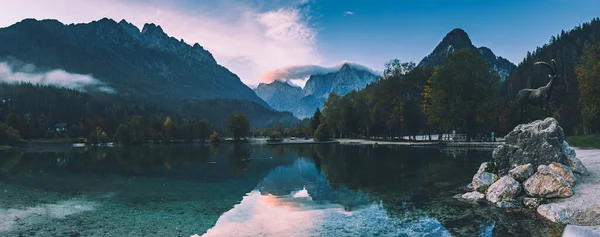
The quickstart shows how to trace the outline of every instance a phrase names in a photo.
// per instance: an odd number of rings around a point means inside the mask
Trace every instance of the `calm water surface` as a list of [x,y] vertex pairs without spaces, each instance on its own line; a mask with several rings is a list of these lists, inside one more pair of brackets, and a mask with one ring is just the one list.
[[557,227],[527,214],[511,213],[496,208],[463,203],[455,200],[451,197],[460,192],[457,187],[469,183],[479,164],[491,158],[491,152],[386,146],[312,145],[275,146],[240,144],[215,146],[192,145],[119,147],[111,148],[56,148],[0,151],[0,236],[298,236],[543,236],[551,234]]

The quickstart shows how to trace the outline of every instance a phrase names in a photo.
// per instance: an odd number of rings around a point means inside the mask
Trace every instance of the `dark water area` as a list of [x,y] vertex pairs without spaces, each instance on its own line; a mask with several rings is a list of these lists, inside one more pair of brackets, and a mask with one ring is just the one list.
[[456,188],[469,183],[480,163],[491,160],[491,151],[451,150],[432,148],[413,148],[397,146],[307,145],[274,146],[245,144],[226,144],[220,146],[194,145],[64,148],[49,148],[33,150],[0,150],[0,236],[471,236],[551,236],[559,233],[559,227],[537,217],[532,213],[513,213],[487,205],[463,203],[451,197],[461,192]]

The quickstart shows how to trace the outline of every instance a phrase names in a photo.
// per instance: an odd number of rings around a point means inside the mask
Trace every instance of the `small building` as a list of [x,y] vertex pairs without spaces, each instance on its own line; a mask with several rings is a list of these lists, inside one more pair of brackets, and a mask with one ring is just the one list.
[[67,132],[67,123],[62,122],[60,123],[56,123],[55,126],[55,131],[60,133],[64,133]]

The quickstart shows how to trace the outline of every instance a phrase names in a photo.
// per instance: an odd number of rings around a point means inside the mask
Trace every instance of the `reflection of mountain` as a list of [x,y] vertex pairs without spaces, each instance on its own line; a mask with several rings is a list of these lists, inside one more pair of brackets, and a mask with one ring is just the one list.
[[318,203],[323,202],[342,205],[346,211],[351,211],[362,206],[374,203],[368,196],[360,192],[343,187],[333,189],[322,174],[318,171],[313,163],[303,159],[298,159],[290,166],[283,167],[281,166],[274,169],[259,183],[258,188],[262,195],[270,194],[278,196],[285,196],[297,191],[305,189],[312,200]]

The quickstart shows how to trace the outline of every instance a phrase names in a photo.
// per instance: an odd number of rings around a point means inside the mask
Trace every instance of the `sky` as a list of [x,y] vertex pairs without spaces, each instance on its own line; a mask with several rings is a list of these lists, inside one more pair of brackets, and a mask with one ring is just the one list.
[[293,83],[303,86],[306,72],[294,76],[288,72],[300,69],[317,67],[336,68],[343,62],[351,62],[362,65],[377,71],[382,71],[386,61],[393,59],[418,62],[432,51],[445,35],[454,28],[462,28],[467,32],[475,46],[487,46],[496,54],[518,64],[528,52],[548,42],[551,36],[600,16],[600,1],[596,0],[429,0],[257,0],[173,0],[169,1],[149,0],[2,0],[0,11],[0,27],[9,26],[25,18],[56,19],[66,24],[88,22],[106,17],[119,21],[124,18],[141,29],[145,22],[159,24],[167,34],[191,44],[197,42],[212,53],[218,62],[238,75],[244,83],[252,87],[261,82],[296,79]]

